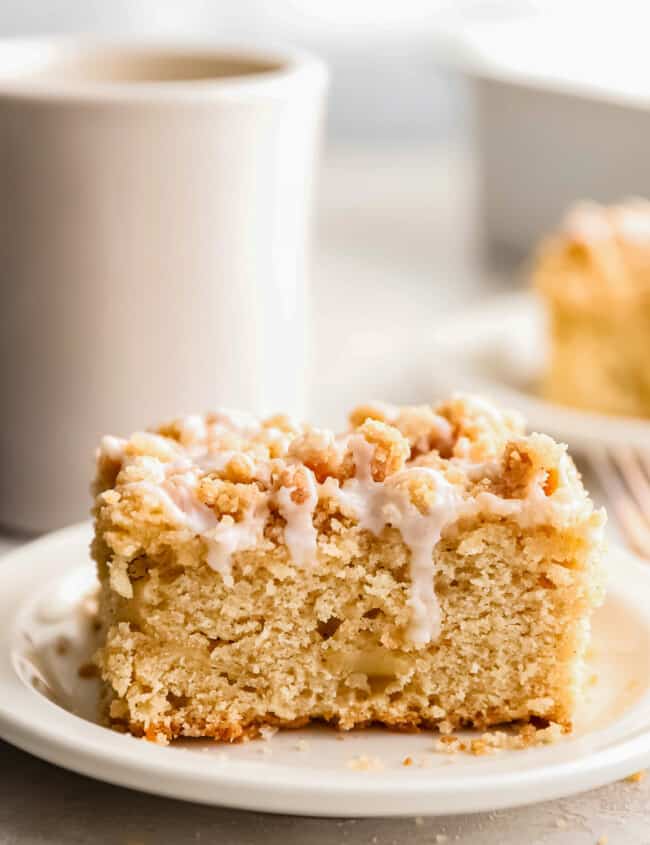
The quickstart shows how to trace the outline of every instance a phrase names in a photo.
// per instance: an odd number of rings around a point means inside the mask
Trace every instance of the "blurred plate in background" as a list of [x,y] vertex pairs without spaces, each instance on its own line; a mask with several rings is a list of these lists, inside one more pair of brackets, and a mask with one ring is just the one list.
[[525,414],[529,429],[547,433],[566,443],[576,452],[595,445],[617,446],[623,443],[640,447],[647,446],[650,441],[650,421],[612,416],[577,410],[546,401],[536,394],[546,351],[546,335],[543,310],[532,294],[524,292],[496,297],[454,315],[438,328],[436,335],[437,354],[432,358],[444,364],[434,369],[433,382],[436,394],[441,395],[460,390],[479,393],[505,406],[514,408]]
[[565,209],[578,199],[588,198],[611,203],[627,196],[650,196],[650,171],[645,158],[650,134],[650,57],[645,43],[650,11],[645,4],[623,1],[616,4],[559,4],[495,3],[479,14],[466,16],[438,40],[439,55],[470,80],[475,112],[474,128],[483,232],[490,255],[498,260],[524,256],[538,239],[553,228]]

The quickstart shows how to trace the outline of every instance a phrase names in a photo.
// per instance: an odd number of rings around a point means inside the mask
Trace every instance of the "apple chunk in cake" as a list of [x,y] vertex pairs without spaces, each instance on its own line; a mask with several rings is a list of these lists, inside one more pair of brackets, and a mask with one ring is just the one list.
[[337,435],[278,416],[263,420],[227,413],[188,417],[128,439],[105,437],[98,453],[93,551],[101,583],[100,615],[105,639],[97,658],[103,680],[106,719],[117,727],[158,740],[180,736],[208,736],[232,741],[265,725],[296,726],[320,718],[346,729],[374,721],[398,727],[487,725],[536,717],[569,726],[580,691],[592,609],[602,600],[601,540],[604,515],[594,509],[564,448],[542,434],[525,435],[519,416],[499,411],[481,400],[458,396],[438,406],[394,407],[375,402],[352,411],[348,433]]

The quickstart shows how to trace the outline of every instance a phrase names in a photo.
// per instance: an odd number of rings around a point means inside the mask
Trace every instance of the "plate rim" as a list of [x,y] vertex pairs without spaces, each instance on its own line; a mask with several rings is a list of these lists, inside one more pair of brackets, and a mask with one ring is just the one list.
[[[27,686],[16,672],[11,655],[18,617],[29,596],[15,603],[11,589],[0,589],[0,681],[7,693],[0,698],[0,737],[24,750],[64,768],[120,786],[199,803],[268,812],[323,816],[386,817],[422,815],[448,815],[503,809],[572,795],[603,785],[650,764],[650,722],[641,732],[574,759],[545,763],[541,752],[539,766],[527,770],[466,774],[461,781],[445,768],[437,778],[419,777],[416,771],[357,772],[344,770],[306,777],[303,768],[263,761],[223,761],[214,756],[197,766],[197,753],[179,754],[182,749],[156,746],[114,732],[73,715]],[[19,575],[13,593],[19,593],[36,580],[43,569],[62,575],[80,567],[79,550],[91,537],[90,523],[85,522],[51,533],[0,556],[0,586],[5,587],[13,567]],[[610,552],[617,555],[617,567],[644,579],[650,597],[650,568],[629,552],[614,546]],[[51,564],[50,557],[67,548],[74,561]]]

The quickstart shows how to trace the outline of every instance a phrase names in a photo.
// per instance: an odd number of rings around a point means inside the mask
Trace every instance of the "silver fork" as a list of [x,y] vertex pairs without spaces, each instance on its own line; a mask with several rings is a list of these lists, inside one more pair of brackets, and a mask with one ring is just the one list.
[[595,447],[589,451],[589,460],[602,487],[622,535],[632,549],[644,558],[650,559],[650,452],[644,452],[629,446],[618,446],[614,448]]

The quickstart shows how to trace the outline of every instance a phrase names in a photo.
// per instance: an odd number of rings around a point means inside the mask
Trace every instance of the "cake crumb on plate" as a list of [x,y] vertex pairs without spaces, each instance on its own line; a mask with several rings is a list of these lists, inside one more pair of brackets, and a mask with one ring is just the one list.
[[91,679],[99,677],[99,667],[94,663],[89,662],[85,662],[79,666],[78,671],[78,676],[83,679]]
[[347,767],[355,771],[365,771],[369,772],[382,771],[385,767],[384,762],[378,757],[364,754],[349,759],[346,763]]
[[266,725],[262,725],[259,731],[260,735],[263,740],[268,742],[279,730],[276,726]]

